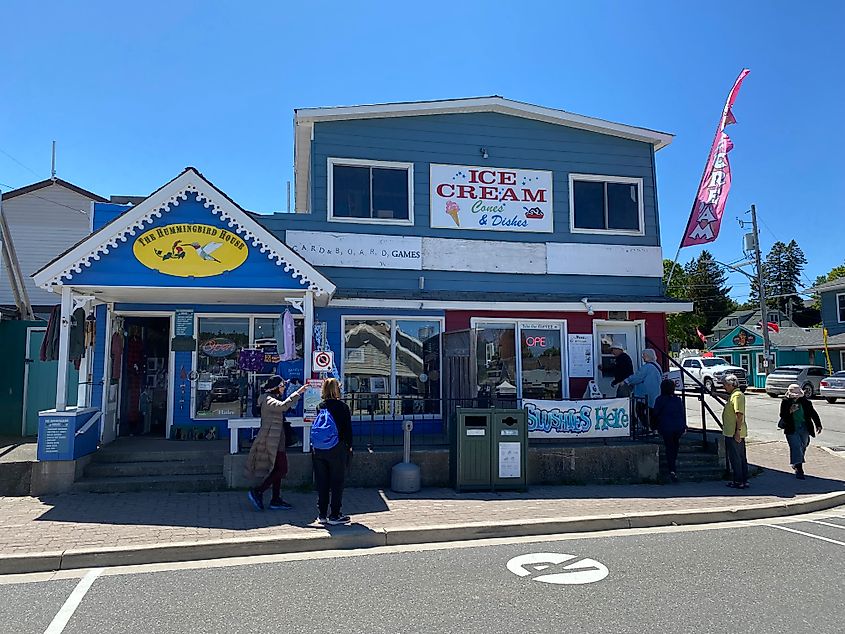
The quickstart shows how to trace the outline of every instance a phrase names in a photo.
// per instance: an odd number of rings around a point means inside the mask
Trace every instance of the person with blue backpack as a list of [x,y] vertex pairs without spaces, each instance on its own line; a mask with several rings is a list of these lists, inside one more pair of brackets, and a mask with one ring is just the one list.
[[337,378],[324,379],[318,414],[311,427],[310,434],[314,478],[318,493],[318,513],[317,522],[321,524],[336,525],[347,524],[351,517],[342,513],[342,499],[347,465],[351,458],[353,438],[350,409],[341,399],[340,386]]

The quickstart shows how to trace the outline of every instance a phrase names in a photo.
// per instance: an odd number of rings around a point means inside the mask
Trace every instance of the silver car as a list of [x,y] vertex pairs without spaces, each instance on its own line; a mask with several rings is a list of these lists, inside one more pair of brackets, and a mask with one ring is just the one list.
[[839,371],[822,380],[820,384],[820,395],[830,403],[835,403],[838,398],[845,398],[845,371]]
[[820,393],[820,383],[828,374],[824,367],[808,365],[793,365],[779,367],[767,376],[765,387],[766,393],[773,397],[783,396],[791,383],[800,385],[806,397],[811,398]]

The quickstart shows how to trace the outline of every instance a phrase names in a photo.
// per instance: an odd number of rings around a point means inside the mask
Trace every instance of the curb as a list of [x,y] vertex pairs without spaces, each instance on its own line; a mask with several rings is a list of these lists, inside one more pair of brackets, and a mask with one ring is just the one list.
[[32,554],[0,556],[0,575],[33,573],[85,568],[195,561],[200,560],[332,550],[354,549],[510,537],[525,537],[571,533],[580,533],[635,528],[649,528],[777,518],[825,510],[845,504],[845,490],[794,501],[769,503],[739,507],[726,507],[697,510],[664,511],[509,522],[372,529],[361,526],[353,526],[317,535],[254,538],[176,543],[161,545],[80,549]]

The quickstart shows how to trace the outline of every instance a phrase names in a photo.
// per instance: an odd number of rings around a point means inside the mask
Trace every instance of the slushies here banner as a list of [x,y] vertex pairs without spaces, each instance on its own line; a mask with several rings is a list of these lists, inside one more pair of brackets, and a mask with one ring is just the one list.
[[572,401],[523,400],[523,405],[527,411],[528,435],[532,438],[599,438],[624,437],[630,435],[630,400],[625,398]]
[[680,248],[713,242],[717,238],[731,183],[731,172],[728,154],[733,148],[733,144],[725,130],[726,126],[737,122],[731,110],[743,81],[750,71],[744,68],[733,85],[724,108],[697,193]]

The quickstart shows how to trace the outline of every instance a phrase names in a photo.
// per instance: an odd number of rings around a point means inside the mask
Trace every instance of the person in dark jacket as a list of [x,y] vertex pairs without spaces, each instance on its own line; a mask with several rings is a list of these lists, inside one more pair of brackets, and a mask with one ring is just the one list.
[[811,438],[822,431],[822,426],[820,418],[811,402],[804,394],[799,384],[793,384],[788,387],[786,395],[781,404],[780,415],[783,430],[790,448],[790,462],[798,479],[805,479],[803,466],[805,459],[805,452]]
[[318,513],[317,522],[322,524],[337,525],[348,523],[351,517],[342,513],[342,500],[346,470],[352,455],[353,434],[349,407],[341,400],[340,387],[337,379],[331,378],[323,381],[322,394],[322,401],[319,406],[320,410],[326,409],[331,414],[338,431],[338,443],[330,449],[312,449],[312,461],[315,481],[318,493]]
[[666,378],[660,385],[661,393],[655,401],[653,414],[657,424],[657,429],[663,438],[665,447],[668,466],[672,481],[677,482],[676,468],[677,458],[679,452],[680,440],[687,428],[686,421],[686,410],[683,400],[675,394],[675,382]]
[[614,357],[612,368],[605,368],[612,372],[613,378],[611,386],[617,388],[616,397],[628,397],[631,393],[631,389],[629,385],[625,383],[626,379],[634,374],[633,362],[631,358],[620,345],[613,345],[610,350]]

